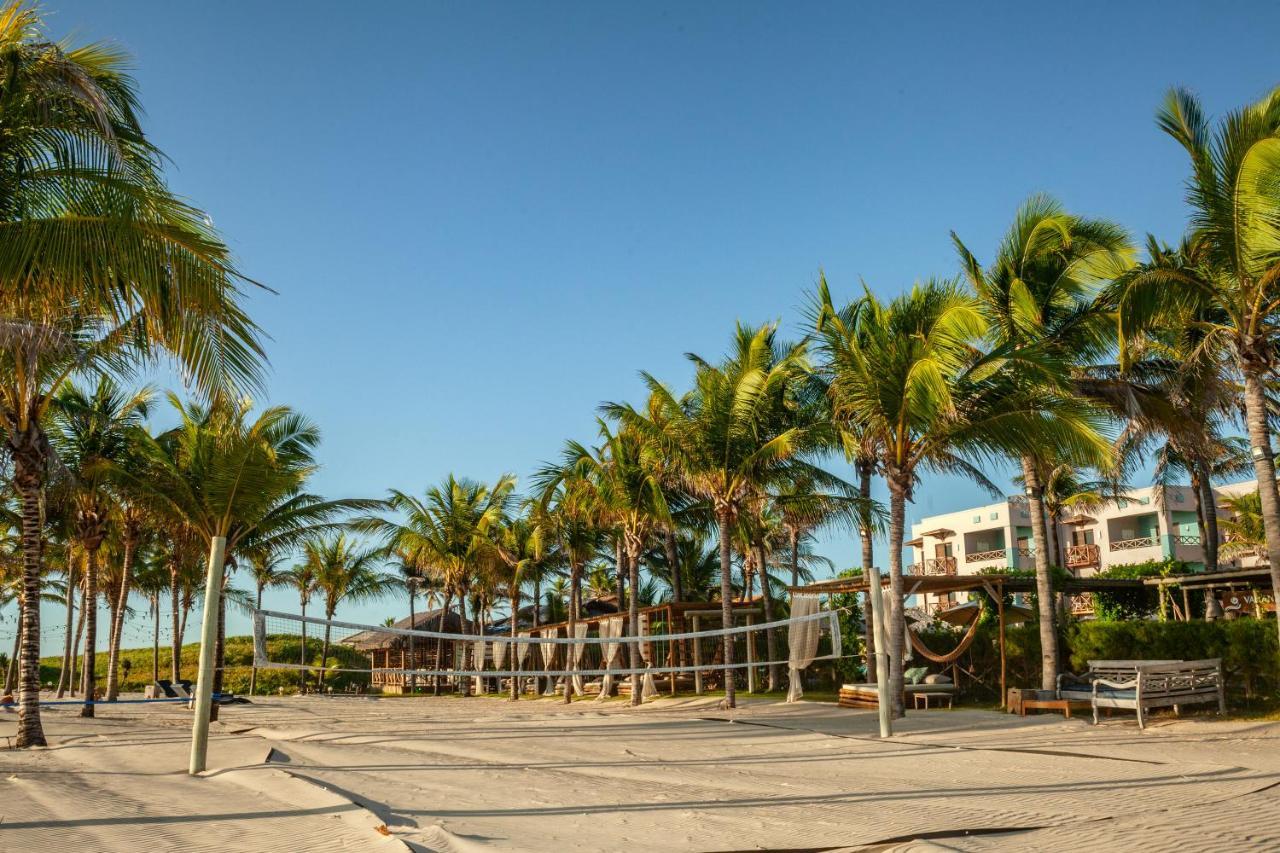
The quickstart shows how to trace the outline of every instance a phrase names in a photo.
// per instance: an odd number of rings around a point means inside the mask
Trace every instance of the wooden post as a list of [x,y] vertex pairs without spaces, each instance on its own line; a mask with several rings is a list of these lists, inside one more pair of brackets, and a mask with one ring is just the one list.
[[[692,652],[693,664],[695,668],[694,673],[694,686],[696,695],[702,695],[704,690],[703,685],[703,677],[701,669],[696,668],[701,664],[700,644],[696,637],[693,641]],[[692,618],[693,633],[700,631],[700,617],[696,615]]]
[[1189,603],[1189,592],[1185,585],[1182,588],[1183,607],[1184,621],[1190,621],[1191,617],[1191,613]]
[[405,651],[402,647],[400,654],[400,667],[401,671],[398,675],[398,679],[400,683],[401,693],[403,694],[405,691],[404,687],[405,683]]
[[[746,642],[746,660],[748,664],[747,671],[748,689],[748,693],[755,693],[757,676],[754,665],[755,658],[753,638],[753,634],[749,631],[745,634]],[[748,613],[745,618],[745,624],[749,627],[753,626],[754,620],[753,614]]]
[[1000,680],[1000,687],[1001,709],[1006,708],[1007,700],[1006,676],[1007,672],[1005,636],[1005,616],[1003,598],[1003,584],[999,583],[996,588],[997,592],[997,603],[999,626]]

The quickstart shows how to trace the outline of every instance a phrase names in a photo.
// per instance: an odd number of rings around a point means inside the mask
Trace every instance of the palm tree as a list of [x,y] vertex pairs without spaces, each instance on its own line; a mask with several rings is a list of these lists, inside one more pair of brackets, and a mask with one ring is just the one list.
[[[97,630],[98,579],[103,568],[100,564],[99,552],[107,537],[115,503],[109,489],[113,466],[124,462],[130,451],[130,438],[146,416],[153,393],[150,387],[128,393],[109,377],[101,376],[91,392],[74,385],[64,385],[55,401],[50,437],[55,453],[70,475],[76,539],[86,555],[86,569],[84,573],[85,637],[82,686],[85,703],[80,713],[82,717],[94,717]],[[113,618],[117,613],[117,603],[126,598],[138,528],[133,524],[128,532],[120,582],[124,592],[112,601]],[[114,665],[118,663],[116,619],[112,618],[109,678],[110,688],[115,689]]]
[[[795,396],[808,368],[804,345],[786,346],[776,340],[774,325],[755,328],[739,325],[731,357],[720,367],[690,355],[697,367],[693,389],[679,398],[649,374],[643,376],[651,394],[644,412],[622,404],[608,404],[604,410],[641,435],[648,453],[662,455],[669,473],[690,496],[711,506],[720,533],[721,614],[724,628],[732,626],[731,552],[734,524],[763,484],[816,444],[814,426],[795,422]],[[725,634],[724,649],[726,705],[736,707],[732,635]]]
[[135,591],[147,597],[153,622],[153,661],[151,681],[159,681],[160,598],[169,585],[169,572],[159,554],[155,553],[146,556],[140,560],[133,584]]
[[310,561],[306,561],[283,571],[280,575],[280,585],[290,588],[298,594],[301,619],[300,623],[299,680],[299,693],[305,693],[307,666],[306,642],[307,638],[306,627],[306,614],[308,604],[317,591],[316,565]]
[[[402,549],[391,551],[398,576],[398,581],[404,588],[408,596],[410,615],[410,629],[417,629],[416,611],[416,601],[419,594],[425,594],[425,606],[429,610],[441,589],[439,578],[431,573],[410,553]],[[414,638],[411,633],[407,638],[410,666],[414,669],[418,669]],[[416,673],[408,675],[408,686],[411,692],[416,691],[417,681]],[[394,624],[393,618],[390,624]]]
[[[1008,375],[1017,393],[1031,400],[1056,394],[1066,423],[1086,431],[1092,428],[1089,402],[1082,400],[1072,407],[1073,394],[1064,393],[1075,371],[1096,361],[1109,347],[1114,338],[1111,319],[1098,297],[1101,282],[1115,278],[1130,264],[1131,247],[1126,232],[1116,224],[1071,215],[1049,196],[1036,195],[1024,202],[998,248],[992,265],[985,270],[971,251],[952,233],[964,273],[974,290],[987,326],[986,336],[994,351],[1014,355],[1033,349],[1038,353],[1036,362],[1011,360]],[[1103,442],[1084,436],[1067,448],[1046,444],[1039,448],[1031,447],[1019,457],[1034,541],[1042,664],[1042,689],[1056,689],[1058,658],[1053,601],[1049,537],[1040,472],[1047,458],[1061,459],[1076,446],[1092,452],[1083,457],[1066,456],[1069,462],[1107,468],[1111,457]]]
[[[443,631],[450,598],[457,597],[462,623],[467,623],[467,599],[473,581],[483,566],[493,559],[495,540],[509,511],[516,482],[513,475],[502,475],[492,487],[450,474],[442,483],[427,490],[423,499],[392,489],[389,497],[377,505],[383,509],[396,513],[399,517],[389,518],[367,515],[354,524],[357,529],[380,536],[386,549],[405,553],[438,575],[446,591],[440,617],[440,630]],[[437,646],[436,661],[442,660],[443,644],[441,639]]]
[[1185,89],[1171,89],[1157,113],[1157,125],[1185,149],[1192,165],[1186,196],[1192,210],[1189,240],[1199,261],[1194,270],[1153,268],[1126,280],[1118,299],[1122,364],[1127,363],[1126,343],[1136,335],[1190,312],[1203,318],[1199,330],[1208,348],[1219,347],[1228,353],[1243,381],[1245,419],[1260,496],[1261,512],[1273,584],[1280,589],[1280,499],[1268,421],[1267,385],[1280,360],[1280,314],[1273,309],[1280,292],[1280,111],[1280,87],[1254,104],[1228,113],[1213,127],[1196,96]]
[[[326,620],[332,620],[339,604],[345,602],[358,603],[384,597],[398,582],[398,578],[375,568],[383,555],[379,550],[360,548],[342,533],[332,537],[308,541],[304,547],[304,561],[314,569],[316,591],[322,600]],[[331,631],[326,623],[319,672],[317,676],[317,689],[322,689],[326,670]]]
[[858,301],[837,311],[824,280],[820,284],[814,312],[820,347],[827,363],[834,416],[872,434],[890,494],[889,555],[890,560],[889,685],[894,714],[902,714],[902,650],[904,642],[902,552],[906,502],[912,498],[920,473],[926,470],[965,475],[995,495],[1000,492],[973,462],[1012,450],[1031,449],[1052,441],[1066,446],[1086,440],[1069,417],[1046,416],[1055,402],[1050,394],[1034,400],[1014,394],[999,366],[1013,357],[1006,353],[996,362],[982,358],[973,345],[988,329],[978,304],[954,281],[928,280],[885,305],[868,292]]
[[219,399],[209,406],[185,405],[171,394],[170,401],[181,420],[177,427],[155,438],[138,429],[135,434],[140,459],[139,474],[121,473],[132,489],[156,516],[181,526],[208,548],[202,629],[201,654],[190,773],[198,773],[204,766],[212,692],[215,685],[215,648],[222,611],[221,595],[227,562],[242,549],[246,554],[289,547],[336,526],[336,514],[370,507],[373,502],[356,500],[323,500],[302,490],[315,467],[313,452],[320,434],[311,421],[283,406],[267,408],[251,421],[249,403]]
[[90,374],[127,366],[160,352],[172,353],[197,389],[257,386],[262,353],[256,328],[240,307],[242,279],[230,262],[228,251],[201,213],[167,192],[160,170],[161,157],[140,129],[134,84],[125,72],[127,57],[115,48],[94,44],[74,47],[45,37],[37,10],[13,0],[0,11],[0,67],[4,67],[0,138],[0,271],[5,334],[0,342],[0,427],[14,462],[14,480],[23,508],[24,600],[17,746],[45,745],[39,714],[39,589],[41,572],[40,497],[50,452],[43,424],[56,393],[73,373]]
[[[254,607],[260,611],[265,590],[283,585],[285,580],[280,569],[284,561],[283,557],[271,551],[258,550],[248,553],[249,572],[255,587]],[[256,695],[257,668],[255,664],[251,669],[249,695]]]
[[[542,572],[549,554],[545,544],[546,530],[540,522],[546,515],[537,512],[537,505],[531,502],[525,505],[525,512],[513,518],[505,519],[495,537],[498,561],[494,569],[495,580],[504,587],[510,605],[509,634],[511,641],[510,652],[513,669],[519,665],[515,643],[518,628],[520,605],[520,588],[528,574]],[[519,677],[510,679],[510,697],[513,701],[519,698]],[[534,598],[534,609],[539,608],[539,602]],[[571,691],[566,687],[566,698]]]
[[1231,515],[1220,522],[1226,534],[1226,541],[1221,549],[1222,555],[1228,559],[1234,559],[1240,557],[1266,557],[1268,545],[1267,545],[1261,497],[1259,491],[1255,491],[1225,498],[1222,506]]

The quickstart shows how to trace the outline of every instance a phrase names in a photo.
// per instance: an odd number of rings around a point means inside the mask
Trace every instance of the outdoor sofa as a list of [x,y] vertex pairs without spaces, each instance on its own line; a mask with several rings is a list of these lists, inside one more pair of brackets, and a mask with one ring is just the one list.
[[1154,708],[1173,707],[1176,714],[1184,704],[1218,703],[1219,713],[1225,713],[1225,688],[1220,658],[1191,661],[1161,660],[1090,660],[1088,671],[1080,675],[1065,673],[1058,677],[1058,697],[1065,700],[1090,703],[1095,725],[1099,709],[1135,709],[1140,728],[1145,728],[1145,712]]

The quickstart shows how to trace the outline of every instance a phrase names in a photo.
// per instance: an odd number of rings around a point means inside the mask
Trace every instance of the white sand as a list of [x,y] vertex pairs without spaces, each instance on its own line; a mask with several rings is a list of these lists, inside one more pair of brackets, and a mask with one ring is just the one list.
[[[969,850],[1280,850],[1280,724],[1163,720],[1142,733],[1123,715],[1097,727],[1048,715],[1024,720],[989,712],[936,710],[911,714],[892,743],[875,740],[875,715],[826,705],[751,702],[733,714],[716,710],[714,701],[663,699],[634,712],[621,703],[562,705],[551,700],[280,698],[225,709],[211,741],[210,772],[194,780],[184,775],[190,715],[180,707],[125,705],[103,709],[98,721],[80,721],[70,709],[47,713],[50,750],[0,751],[0,849],[34,849],[51,842],[93,851],[452,850],[828,850],[832,849]],[[0,736],[14,733],[16,716],[0,712]]]

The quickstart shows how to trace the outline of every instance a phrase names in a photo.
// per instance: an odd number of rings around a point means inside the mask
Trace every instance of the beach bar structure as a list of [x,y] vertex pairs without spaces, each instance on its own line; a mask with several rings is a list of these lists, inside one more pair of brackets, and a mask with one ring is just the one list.
[[[431,678],[410,676],[408,670],[441,671],[455,668],[455,643],[416,637],[411,651],[408,636],[370,629],[346,638],[343,642],[370,657],[372,670],[370,684],[371,690],[394,694],[405,692],[411,681],[417,686],[430,686]],[[438,631],[449,633],[470,633],[475,626],[469,621],[464,622],[455,610],[446,611],[442,622],[440,608],[400,619],[392,627],[399,629]]]
[[[1002,708],[1007,696],[1006,617],[1005,594],[1014,595],[1036,592],[1035,578],[992,573],[980,575],[903,575],[904,602],[918,595],[924,597],[932,595],[945,604],[954,602],[958,593],[987,593],[995,603],[998,623],[998,645],[1000,661],[1000,692]],[[1057,590],[1073,598],[1099,591],[1141,590],[1144,586],[1142,579],[1071,578],[1060,585]],[[816,582],[805,586],[789,588],[792,594],[866,594],[869,589],[868,577],[859,575]],[[889,575],[883,571],[881,579],[887,617],[889,606]]]

